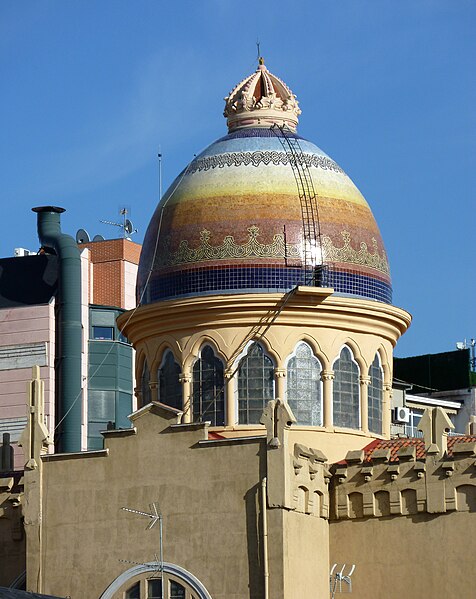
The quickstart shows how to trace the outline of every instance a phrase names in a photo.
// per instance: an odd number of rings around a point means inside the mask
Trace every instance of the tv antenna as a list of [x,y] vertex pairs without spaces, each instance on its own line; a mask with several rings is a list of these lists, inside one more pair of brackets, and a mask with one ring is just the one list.
[[[120,508],[124,511],[132,513],[141,516],[149,518],[150,520],[145,530],[148,531],[155,527],[158,522],[159,526],[159,555],[155,554],[154,569],[154,574],[160,576],[162,582],[161,587],[161,599],[164,599],[164,589],[165,587],[163,579],[164,562],[163,557],[163,517],[160,511],[158,502],[154,502],[149,505],[150,512],[148,512],[126,507]],[[142,562],[136,562],[128,560],[118,560],[124,563],[129,563],[137,565],[149,566],[150,565]]]
[[[341,564],[334,563],[330,572],[330,583],[331,599],[334,599],[336,593],[352,593],[352,582],[351,578],[356,566],[352,563],[349,567],[345,563]],[[345,573],[347,566],[349,568],[347,575]],[[340,571],[338,568],[342,565]]]
[[124,239],[129,239],[131,235],[138,232],[138,230],[134,229],[132,221],[127,218],[128,211],[127,208],[121,208],[119,213],[123,218],[121,223],[110,221],[104,220],[100,220],[100,222],[106,224],[119,227],[123,230],[123,235]]

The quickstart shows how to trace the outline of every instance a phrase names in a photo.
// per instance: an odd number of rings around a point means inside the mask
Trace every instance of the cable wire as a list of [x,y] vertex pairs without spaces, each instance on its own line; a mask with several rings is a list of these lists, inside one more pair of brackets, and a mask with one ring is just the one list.
[[[160,234],[161,230],[164,211],[168,203],[175,193],[190,168],[190,167],[193,162],[193,159],[183,171],[175,186],[168,196],[161,209],[159,220],[159,224],[155,243],[153,255],[147,278],[137,304],[131,312],[123,326],[119,330],[121,336],[125,329],[141,305],[148,286],[157,254]],[[100,363],[96,368],[93,373],[88,373],[85,384],[74,400],[69,408],[56,425],[53,430],[53,435],[66,418],[80,398],[82,398],[84,386],[87,388],[89,382],[97,373],[103,365],[110,354],[115,348],[115,344],[112,344]],[[159,198],[159,202],[163,199]]]

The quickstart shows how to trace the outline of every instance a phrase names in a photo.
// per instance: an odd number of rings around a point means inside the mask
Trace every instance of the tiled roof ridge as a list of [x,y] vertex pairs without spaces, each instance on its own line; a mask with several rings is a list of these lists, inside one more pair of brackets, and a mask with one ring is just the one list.
[[[370,461],[372,453],[377,450],[384,449],[390,449],[390,462],[399,461],[397,454],[398,450],[404,447],[415,447],[416,458],[421,459],[425,457],[425,443],[422,437],[401,437],[392,439],[378,439],[373,441],[363,448],[364,454],[364,461]],[[448,455],[453,456],[453,446],[457,443],[467,443],[476,442],[476,435],[453,435],[448,437],[447,441]]]

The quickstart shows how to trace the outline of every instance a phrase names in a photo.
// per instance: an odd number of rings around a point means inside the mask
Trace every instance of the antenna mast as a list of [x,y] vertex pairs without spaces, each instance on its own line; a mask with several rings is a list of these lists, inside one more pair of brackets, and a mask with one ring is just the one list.
[[138,230],[134,229],[132,221],[127,218],[128,211],[125,207],[120,209],[119,213],[123,218],[121,223],[110,221],[104,220],[100,220],[100,222],[106,224],[119,227],[123,230],[123,238],[127,239],[133,234],[138,232]]
[[[149,505],[150,513],[127,507],[122,507],[121,510],[128,512],[151,519],[145,530],[151,530],[159,522],[159,556],[155,555],[156,570],[160,573],[161,581],[161,599],[164,599],[164,579],[163,574],[164,570],[163,547],[163,518],[158,502],[154,502]],[[131,562],[128,560],[119,560],[128,563],[133,563],[139,565],[148,565],[135,562]]]
[[162,198],[162,155],[160,147],[159,146],[158,161],[158,183],[159,201],[159,203]]

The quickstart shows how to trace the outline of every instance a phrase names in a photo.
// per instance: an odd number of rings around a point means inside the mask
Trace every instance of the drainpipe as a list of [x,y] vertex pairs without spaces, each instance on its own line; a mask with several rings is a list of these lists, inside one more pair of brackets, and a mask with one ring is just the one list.
[[268,538],[267,515],[267,480],[265,476],[261,482],[261,493],[262,515],[263,543],[263,563],[264,585],[264,599],[269,599],[269,570],[268,547]]
[[37,213],[38,237],[43,248],[54,251],[59,259],[59,291],[58,298],[59,332],[56,351],[57,401],[58,412],[56,421],[61,423],[57,432],[57,452],[75,452],[81,450],[82,398],[82,377],[81,370],[82,348],[81,295],[81,261],[79,249],[74,238],[61,232],[60,214],[66,209],[53,206],[44,206],[31,209]]

